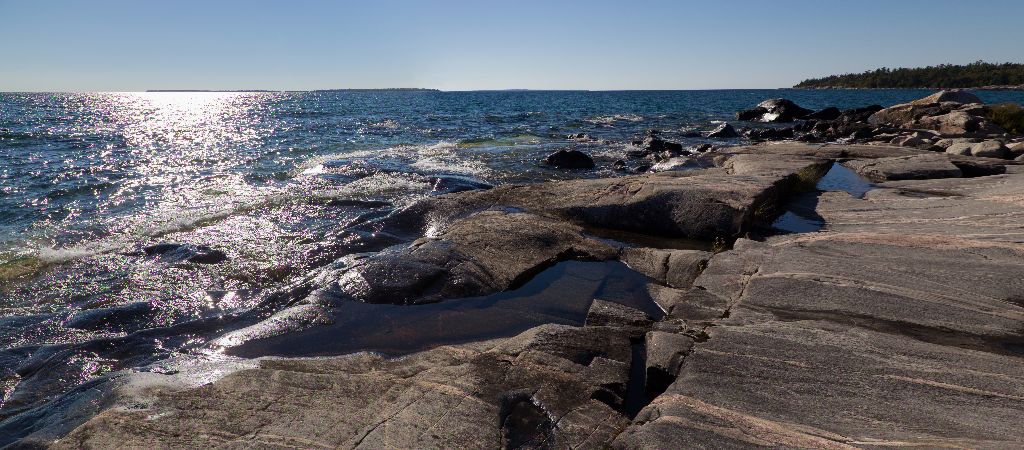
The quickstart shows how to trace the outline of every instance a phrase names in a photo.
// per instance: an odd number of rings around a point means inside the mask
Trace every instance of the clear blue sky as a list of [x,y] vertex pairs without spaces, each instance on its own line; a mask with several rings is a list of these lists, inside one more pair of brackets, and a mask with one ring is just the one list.
[[0,0],[0,91],[40,90],[251,89],[310,89],[323,88],[426,87],[450,90],[521,88],[548,89],[682,89],[786,87],[808,77],[876,68],[971,62],[976,60],[1024,62],[1024,0],[746,1],[446,1],[442,0],[288,1],[32,1]]

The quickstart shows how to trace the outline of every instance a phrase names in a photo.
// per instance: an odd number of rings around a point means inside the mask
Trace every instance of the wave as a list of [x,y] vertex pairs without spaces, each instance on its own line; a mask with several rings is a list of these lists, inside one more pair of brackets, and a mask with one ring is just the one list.
[[640,122],[644,120],[644,117],[634,114],[615,114],[613,115],[599,116],[587,119],[584,121],[591,123],[601,125],[613,125],[618,122]]

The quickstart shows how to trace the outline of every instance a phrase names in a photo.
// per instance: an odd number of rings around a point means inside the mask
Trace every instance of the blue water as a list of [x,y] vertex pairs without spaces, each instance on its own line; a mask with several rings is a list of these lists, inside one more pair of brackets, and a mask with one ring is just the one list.
[[[353,251],[338,235],[344,225],[362,216],[389,211],[427,195],[497,184],[580,177],[620,176],[611,167],[647,129],[655,129],[688,145],[706,141],[682,136],[686,131],[705,130],[766,98],[787,97],[808,108],[892,105],[928,95],[924,90],[723,90],[719,91],[509,92],[358,91],[247,93],[0,93],[0,420],[46,402],[67,389],[100,376],[182,354],[204,354],[207,342],[223,330],[225,316],[243,313],[256,306],[262,293],[283,287],[317,267]],[[147,255],[142,248],[162,242],[214,247],[229,258],[221,264],[194,264],[168,257]],[[570,146],[593,154],[598,166],[592,170],[562,172],[537,164],[545,154]],[[985,102],[1024,101],[1023,92],[978,92]],[[565,136],[583,132],[593,139],[572,141]],[[740,144],[740,139],[715,143]]]

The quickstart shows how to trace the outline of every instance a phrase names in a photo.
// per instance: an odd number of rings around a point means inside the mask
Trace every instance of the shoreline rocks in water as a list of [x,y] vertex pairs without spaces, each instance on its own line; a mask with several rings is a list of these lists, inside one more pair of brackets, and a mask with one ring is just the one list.
[[[617,260],[649,278],[647,291],[665,313],[661,318],[595,297],[580,326],[547,324],[514,335],[440,347],[396,358],[366,352],[322,358],[263,358],[206,384],[185,384],[177,374],[134,373],[89,390],[88,411],[38,421],[15,439],[61,448],[101,447],[234,446],[490,448],[494,447],[731,448],[752,446],[842,448],[876,445],[1009,448],[1024,445],[1019,419],[1024,412],[1024,301],[1023,169],[1017,161],[964,155],[960,148],[986,142],[950,141],[940,133],[895,137],[909,145],[775,143],[730,148],[701,156],[713,167],[602,179],[570,180],[451,193],[422,200],[385,217],[360,223],[350,231],[408,237],[412,242],[339,260],[288,294],[292,307],[343,307],[353,301],[413,305],[501,291],[520,284],[554,262],[570,259]],[[840,191],[819,191],[816,181],[838,163],[876,183],[862,198]],[[826,226],[803,234],[771,231],[771,223],[792,205],[818,217]],[[617,236],[697,239],[713,244],[712,251],[660,247]],[[851,125],[834,122],[864,115],[864,111],[843,112],[824,130]],[[651,136],[650,146],[669,152]]]

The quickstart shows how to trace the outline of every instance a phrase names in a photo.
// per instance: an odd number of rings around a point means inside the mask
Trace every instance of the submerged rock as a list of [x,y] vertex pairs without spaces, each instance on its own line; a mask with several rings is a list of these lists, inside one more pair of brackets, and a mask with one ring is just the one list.
[[588,155],[578,150],[572,149],[569,150],[563,149],[555,152],[547,156],[544,161],[547,165],[563,169],[584,169],[593,168],[595,164],[592,158]]
[[163,243],[144,247],[143,252],[148,256],[158,256],[162,261],[174,263],[179,262],[186,262],[200,264],[216,264],[229,260],[225,252],[207,246],[187,244]]

